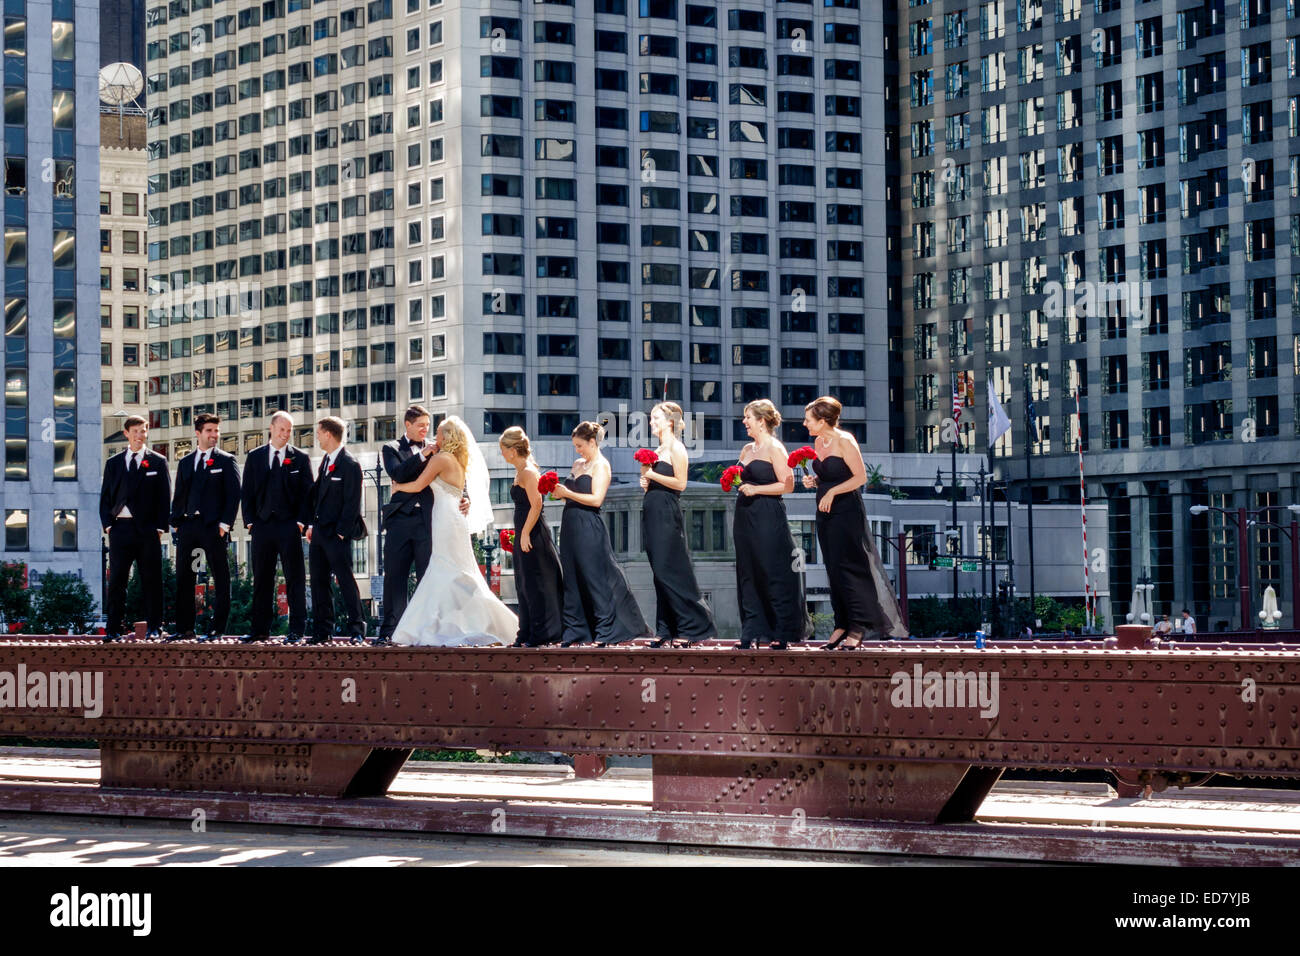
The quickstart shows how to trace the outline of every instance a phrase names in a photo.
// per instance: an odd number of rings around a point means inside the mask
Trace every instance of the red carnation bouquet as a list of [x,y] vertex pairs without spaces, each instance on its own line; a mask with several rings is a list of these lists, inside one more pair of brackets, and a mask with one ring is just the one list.
[[644,448],[637,451],[634,455],[634,459],[640,464],[647,467],[651,467],[659,461],[659,456],[653,451]]
[[727,468],[723,473],[720,480],[720,484],[723,490],[730,493],[739,478],[743,470],[742,466],[734,465]]
[[550,495],[554,490],[558,483],[558,476],[556,472],[552,470],[543,473],[539,476],[538,485],[539,492],[543,495]]
[[511,529],[501,529],[499,533],[499,545],[501,549],[510,554],[514,554],[514,545],[516,534],[515,530]]

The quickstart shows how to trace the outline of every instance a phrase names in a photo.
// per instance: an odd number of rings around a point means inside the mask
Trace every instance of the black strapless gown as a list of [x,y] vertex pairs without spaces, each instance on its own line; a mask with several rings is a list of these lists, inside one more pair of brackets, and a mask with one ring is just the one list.
[[[679,493],[652,481],[645,492],[641,514],[643,543],[653,575],[656,593],[656,633],[660,639],[683,638],[694,641],[717,637],[717,630],[709,608],[702,600],[687,547]],[[657,473],[671,477],[674,470],[669,462],[659,461],[652,467]]]
[[519,545],[530,509],[527,492],[517,484],[511,486],[511,497],[515,505],[514,524],[516,535],[513,563],[519,608],[519,641],[532,646],[555,643],[561,640],[563,629],[564,588],[560,559],[543,513],[538,519],[529,537],[531,550],[525,553]]
[[[742,626],[742,646],[775,641],[801,641],[812,634],[812,622],[807,612],[802,574],[795,569],[798,552],[791,534],[783,501],[779,496],[760,495],[748,496],[738,493],[733,529],[739,606]],[[767,460],[755,460],[744,466],[740,481],[764,486],[776,482],[775,470]]]
[[[861,628],[870,636],[905,638],[909,635],[903,622],[901,608],[887,577],[867,524],[865,507],[860,490],[835,496],[829,514],[817,510],[816,527],[828,577],[835,628]],[[813,459],[812,467],[818,478],[817,499],[819,504],[828,490],[853,477],[848,464],[841,456],[831,456],[825,459]]]
[[[619,643],[651,635],[621,569],[615,560],[608,534],[599,509],[566,500],[561,527],[561,562],[564,584],[563,643],[582,643],[594,640],[600,643]],[[582,494],[590,494],[592,485],[590,475],[564,478],[565,487]]]

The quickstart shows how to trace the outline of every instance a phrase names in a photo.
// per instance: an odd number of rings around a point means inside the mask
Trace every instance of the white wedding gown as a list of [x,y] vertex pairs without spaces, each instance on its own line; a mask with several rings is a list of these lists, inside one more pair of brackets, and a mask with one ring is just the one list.
[[432,516],[432,553],[429,565],[399,622],[391,640],[397,645],[442,646],[480,646],[512,644],[518,634],[518,618],[492,592],[479,569],[473,550],[467,521],[460,513],[461,490],[435,477]]

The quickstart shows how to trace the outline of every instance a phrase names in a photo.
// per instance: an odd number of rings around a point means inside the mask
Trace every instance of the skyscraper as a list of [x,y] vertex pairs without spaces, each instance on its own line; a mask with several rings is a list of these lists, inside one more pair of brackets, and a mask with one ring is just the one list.
[[[1090,499],[1109,502],[1109,538],[1097,559],[1108,565],[1118,614],[1143,572],[1151,576],[1157,611],[1191,607],[1202,618],[1234,620],[1237,548],[1245,546],[1254,591],[1272,583],[1287,601],[1280,530],[1259,524],[1239,543],[1230,517],[1214,512],[1193,516],[1191,505],[1280,509],[1259,517],[1287,524],[1285,505],[1296,502],[1300,425],[1294,376],[1300,372],[1300,298],[1294,257],[1300,253],[1296,200],[1300,167],[1290,143],[1300,130],[1294,3],[1251,0],[1187,3],[1105,0],[915,0],[896,4],[897,178],[904,441],[908,450],[940,451],[953,373],[965,370],[992,381],[1015,426],[998,444],[1002,470],[1024,485],[1026,440],[1039,500],[1078,500],[1077,442],[1084,445]],[[983,419],[965,432],[968,448],[984,446]],[[1031,399],[1037,428],[1025,428]]]
[[97,507],[100,473],[100,432],[97,256],[99,111],[96,87],[99,25],[97,4],[80,0],[42,2],[6,1],[4,50],[5,228],[4,297],[5,466],[0,488],[5,527],[3,560],[24,562],[35,575],[48,570],[78,572],[98,596],[101,566]]
[[481,437],[518,423],[563,455],[573,425],[600,412],[643,411],[666,394],[697,415],[706,447],[733,449],[744,440],[740,409],[752,398],[771,397],[788,413],[787,439],[803,443],[802,405],[828,389],[845,400],[846,423],[871,450],[888,444],[882,22],[880,9],[845,1],[836,5],[600,0],[595,5],[378,1],[356,6],[288,0],[244,7],[178,0],[146,10],[149,114],[150,399],[155,440],[174,460],[188,450],[194,413],[217,411],[232,451],[260,443],[266,416],[283,407],[304,420],[329,412],[353,422],[351,441],[365,449],[396,435],[396,419],[411,400],[464,417]]

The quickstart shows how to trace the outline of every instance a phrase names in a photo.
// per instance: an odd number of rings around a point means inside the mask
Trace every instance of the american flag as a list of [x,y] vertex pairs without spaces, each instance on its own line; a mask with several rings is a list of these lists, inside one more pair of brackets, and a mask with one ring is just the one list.
[[954,372],[952,390],[952,414],[955,422],[959,427],[963,408],[973,403],[974,375],[970,372]]

